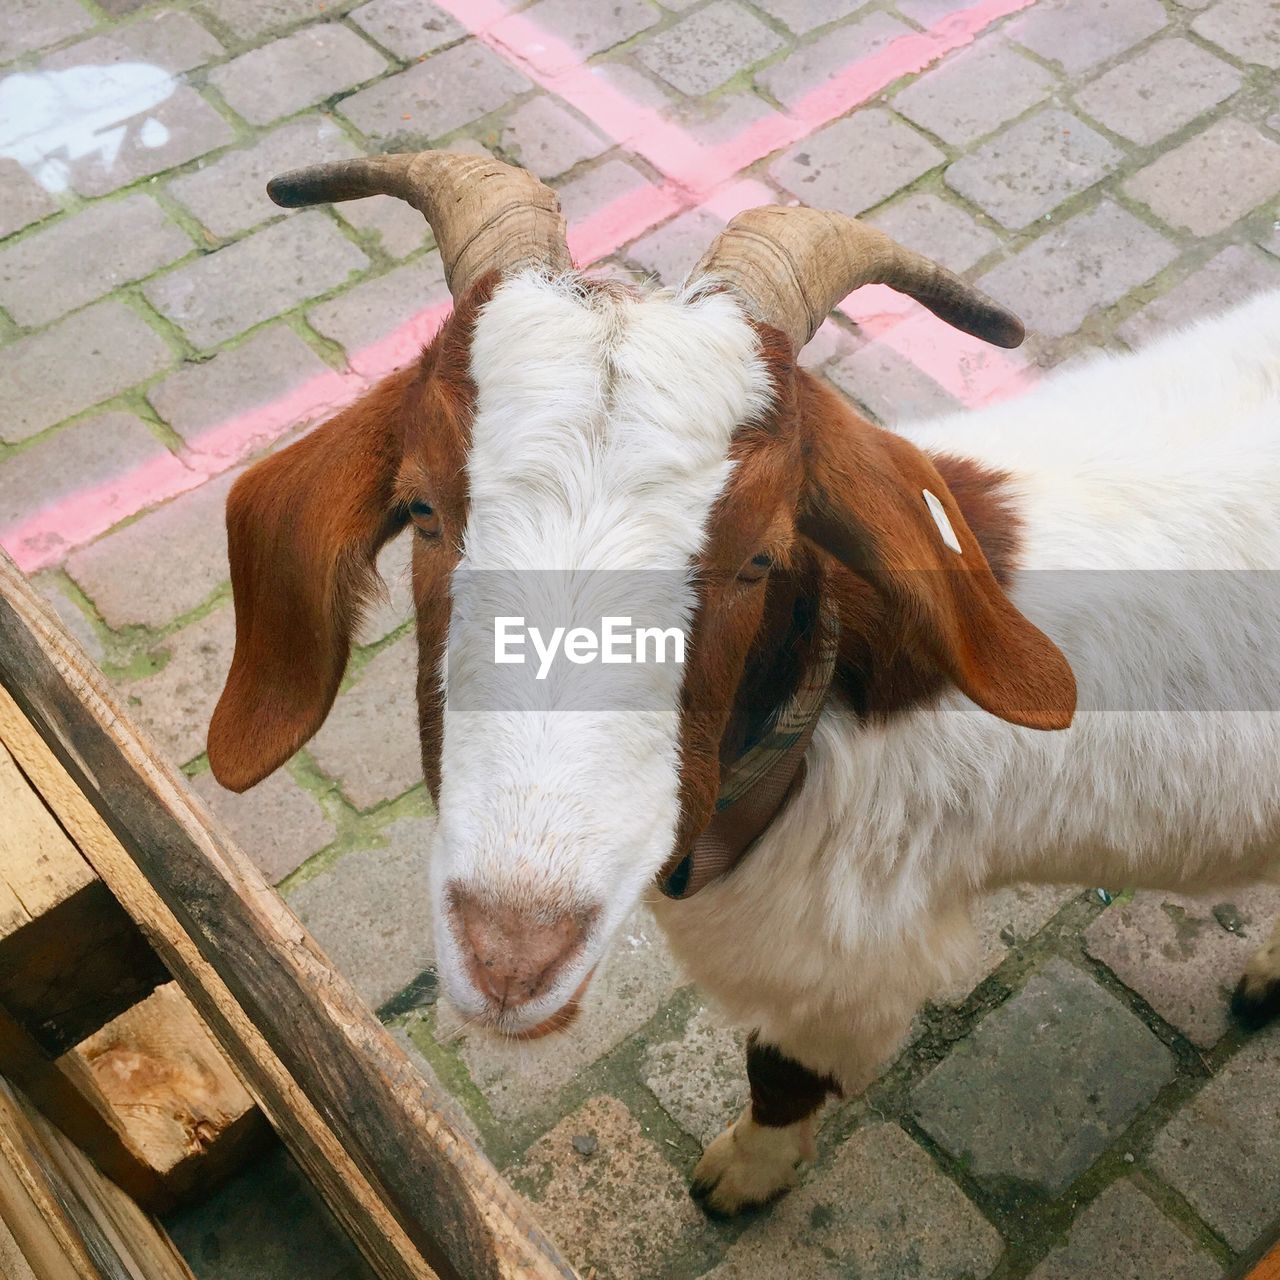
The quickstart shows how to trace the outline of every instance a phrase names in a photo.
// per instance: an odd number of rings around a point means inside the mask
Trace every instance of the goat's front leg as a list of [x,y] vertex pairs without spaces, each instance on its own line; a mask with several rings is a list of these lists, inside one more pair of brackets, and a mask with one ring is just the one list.
[[815,1119],[828,1095],[841,1093],[837,1082],[802,1065],[774,1046],[761,1043],[753,1033],[748,1042],[747,1065],[751,1102],[736,1122],[708,1146],[695,1169],[690,1192],[712,1216],[730,1216],[767,1203],[787,1190],[794,1182],[798,1164],[813,1158]]

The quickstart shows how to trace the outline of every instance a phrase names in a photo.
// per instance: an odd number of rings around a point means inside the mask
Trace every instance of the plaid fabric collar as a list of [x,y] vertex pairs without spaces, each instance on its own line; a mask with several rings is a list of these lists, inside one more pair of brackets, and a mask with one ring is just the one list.
[[840,637],[839,617],[834,605],[825,599],[819,607],[817,623],[820,630],[811,661],[791,695],[778,706],[751,743],[731,764],[724,768],[715,807],[715,813],[721,813],[737,803],[779,763],[780,758],[793,751],[802,739],[806,746],[830,689]]
[[775,818],[791,794],[803,784],[805,753],[831,686],[840,638],[839,615],[833,603],[823,598],[817,613],[818,634],[809,663],[795,688],[766,719],[744,751],[722,769],[721,783],[712,819],[683,857],[673,858],[658,876],[658,887],[668,898],[687,898],[712,881],[734,869]]

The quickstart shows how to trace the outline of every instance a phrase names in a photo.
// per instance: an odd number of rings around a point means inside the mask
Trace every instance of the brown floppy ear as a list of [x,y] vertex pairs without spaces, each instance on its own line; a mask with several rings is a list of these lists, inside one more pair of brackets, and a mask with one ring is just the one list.
[[[798,522],[802,533],[867,580],[902,612],[941,667],[972,701],[1003,720],[1035,729],[1061,729],[1070,726],[1076,705],[1076,680],[1066,659],[1054,643],[1020,613],[1004,593],[944,480],[925,454],[904,439],[859,420],[830,392],[814,384],[805,401],[803,429],[808,439],[808,474]],[[942,506],[943,518],[932,515],[926,492]],[[958,552],[948,545],[947,532],[953,533]]]
[[332,705],[349,656],[351,638],[373,579],[375,558],[381,545],[406,522],[394,499],[394,485],[403,453],[405,396],[416,371],[410,368],[387,378],[355,404],[291,446],[255,465],[232,487],[227,504],[227,529],[236,621],[236,642],[230,673],[210,724],[207,756],[218,782],[235,792],[247,789],[276,769],[317,731]]

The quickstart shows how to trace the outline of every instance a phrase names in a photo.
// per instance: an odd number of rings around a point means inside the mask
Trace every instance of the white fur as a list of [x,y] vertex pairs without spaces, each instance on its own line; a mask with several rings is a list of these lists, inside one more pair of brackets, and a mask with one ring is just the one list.
[[923,448],[962,455],[1012,474],[1010,492],[1022,520],[1021,572],[1012,593],[1020,608],[1063,647],[1081,683],[1082,708],[1070,730],[1044,734],[1007,725],[955,694],[875,727],[834,703],[825,710],[814,737],[805,787],[736,872],[686,901],[653,900],[657,914],[689,972],[741,1022],[812,1069],[833,1073],[850,1089],[862,1088],[898,1042],[919,1002],[964,974],[972,951],[968,904],[982,892],[1016,880],[1205,890],[1280,875],[1280,715],[1267,710],[1195,711],[1216,699],[1228,674],[1217,660],[1229,645],[1239,692],[1262,689],[1280,697],[1280,616],[1255,612],[1252,658],[1243,662],[1239,628],[1248,609],[1194,610],[1213,579],[1190,576],[1135,602],[1131,576],[1098,574],[1084,602],[1048,570],[1280,569],[1280,294],[1273,294],[1127,358],[1102,357],[1050,379],[1022,400],[929,422],[904,433]]
[[[575,710],[513,710],[478,631],[496,582],[511,612],[562,619],[615,613],[616,592],[647,575],[654,594],[687,626],[696,600],[688,570],[731,469],[727,456],[733,429],[768,408],[770,390],[753,331],[734,302],[722,295],[584,291],[573,276],[552,280],[527,273],[502,283],[477,320],[470,360],[478,397],[469,459],[470,511],[454,587],[443,749],[440,838],[432,864],[440,972],[447,992],[465,1012],[481,1012],[484,1003],[467,976],[441,908],[446,883],[479,889],[510,906],[556,903],[566,908],[599,908],[600,916],[585,953],[543,997],[503,1021],[508,1030],[534,1025],[561,1006],[594,965],[672,847],[677,817],[679,703],[682,668],[672,663],[647,666],[633,706],[586,704]],[[602,570],[591,582],[544,571]]]

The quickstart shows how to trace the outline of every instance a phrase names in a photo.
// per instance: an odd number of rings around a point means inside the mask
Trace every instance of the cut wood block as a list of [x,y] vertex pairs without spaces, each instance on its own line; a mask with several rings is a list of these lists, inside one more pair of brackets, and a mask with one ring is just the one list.
[[15,1280],[191,1280],[192,1274],[159,1224],[143,1211],[4,1081],[0,1078],[0,1260]]
[[167,1202],[175,1203],[209,1191],[247,1159],[270,1132],[261,1112],[187,999],[175,983],[168,983],[90,1037],[72,1052],[88,1070],[134,1150],[156,1172]]
[[168,976],[144,937],[88,864],[0,741],[0,951],[0,1002],[47,1053],[58,1054],[81,1040],[146,995]]

